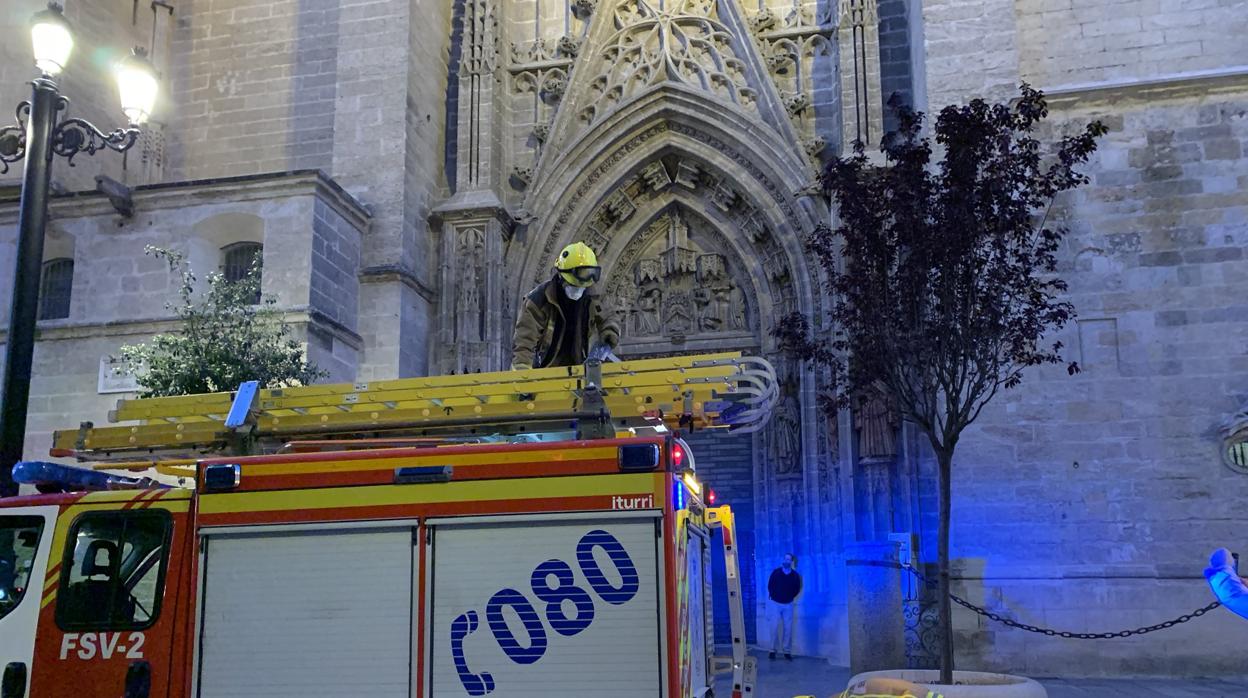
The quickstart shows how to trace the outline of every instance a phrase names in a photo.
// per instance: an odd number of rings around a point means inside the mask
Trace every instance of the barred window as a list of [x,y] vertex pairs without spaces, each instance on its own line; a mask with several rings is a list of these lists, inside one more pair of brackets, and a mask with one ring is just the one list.
[[[245,279],[254,262],[258,268],[262,265],[262,253],[263,247],[260,243],[248,242],[238,242],[222,248],[222,273],[225,279],[230,282],[237,282]],[[256,305],[260,300],[260,294],[258,289],[251,302]]]
[[59,258],[45,262],[42,269],[39,310],[39,320],[63,319],[69,317],[74,263],[72,259]]

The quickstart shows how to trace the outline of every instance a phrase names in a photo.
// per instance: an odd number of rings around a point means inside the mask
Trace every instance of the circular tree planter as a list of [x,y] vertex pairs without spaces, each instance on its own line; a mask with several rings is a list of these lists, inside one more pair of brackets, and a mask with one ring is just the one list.
[[850,684],[852,688],[871,678],[898,679],[911,682],[946,698],[1047,698],[1047,692],[1041,684],[1029,678],[1005,674],[982,672],[954,671],[954,685],[938,684],[939,670],[891,670],[860,673],[852,678]]

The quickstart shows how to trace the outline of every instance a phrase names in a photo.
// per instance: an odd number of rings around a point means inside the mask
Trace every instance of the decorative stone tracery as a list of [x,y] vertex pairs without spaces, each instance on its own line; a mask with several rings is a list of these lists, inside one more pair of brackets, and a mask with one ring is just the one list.
[[782,15],[771,8],[764,8],[750,17],[749,21],[757,46],[802,143],[804,152],[816,163],[823,146],[814,149],[808,144],[819,138],[816,89],[819,84],[828,84],[833,78],[836,25],[830,4],[824,9],[796,6]]
[[675,82],[708,92],[753,113],[757,113],[755,105],[757,94],[745,79],[746,65],[736,56],[731,33],[720,20],[716,3],[709,0],[634,0],[617,4],[614,10],[614,26],[616,31],[601,49],[600,72],[590,83],[588,98],[577,116],[587,125],[648,87],[667,81]]

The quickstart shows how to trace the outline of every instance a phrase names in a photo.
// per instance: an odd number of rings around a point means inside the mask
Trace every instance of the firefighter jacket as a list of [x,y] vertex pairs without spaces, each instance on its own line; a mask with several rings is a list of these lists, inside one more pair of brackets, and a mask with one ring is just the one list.
[[601,299],[586,292],[579,301],[572,301],[563,294],[560,281],[557,276],[538,286],[524,297],[518,312],[513,341],[512,368],[519,369],[581,364],[585,361],[593,342],[600,342],[615,348],[619,339],[619,326],[604,312]]

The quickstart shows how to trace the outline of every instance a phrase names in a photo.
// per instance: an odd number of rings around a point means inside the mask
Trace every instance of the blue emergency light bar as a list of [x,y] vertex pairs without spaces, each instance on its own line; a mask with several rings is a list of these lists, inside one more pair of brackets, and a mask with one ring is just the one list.
[[16,483],[33,485],[41,489],[58,488],[64,491],[90,491],[144,489],[168,489],[169,486],[154,481],[149,478],[137,478],[110,474],[73,466],[41,461],[20,461],[12,468],[13,479]]

